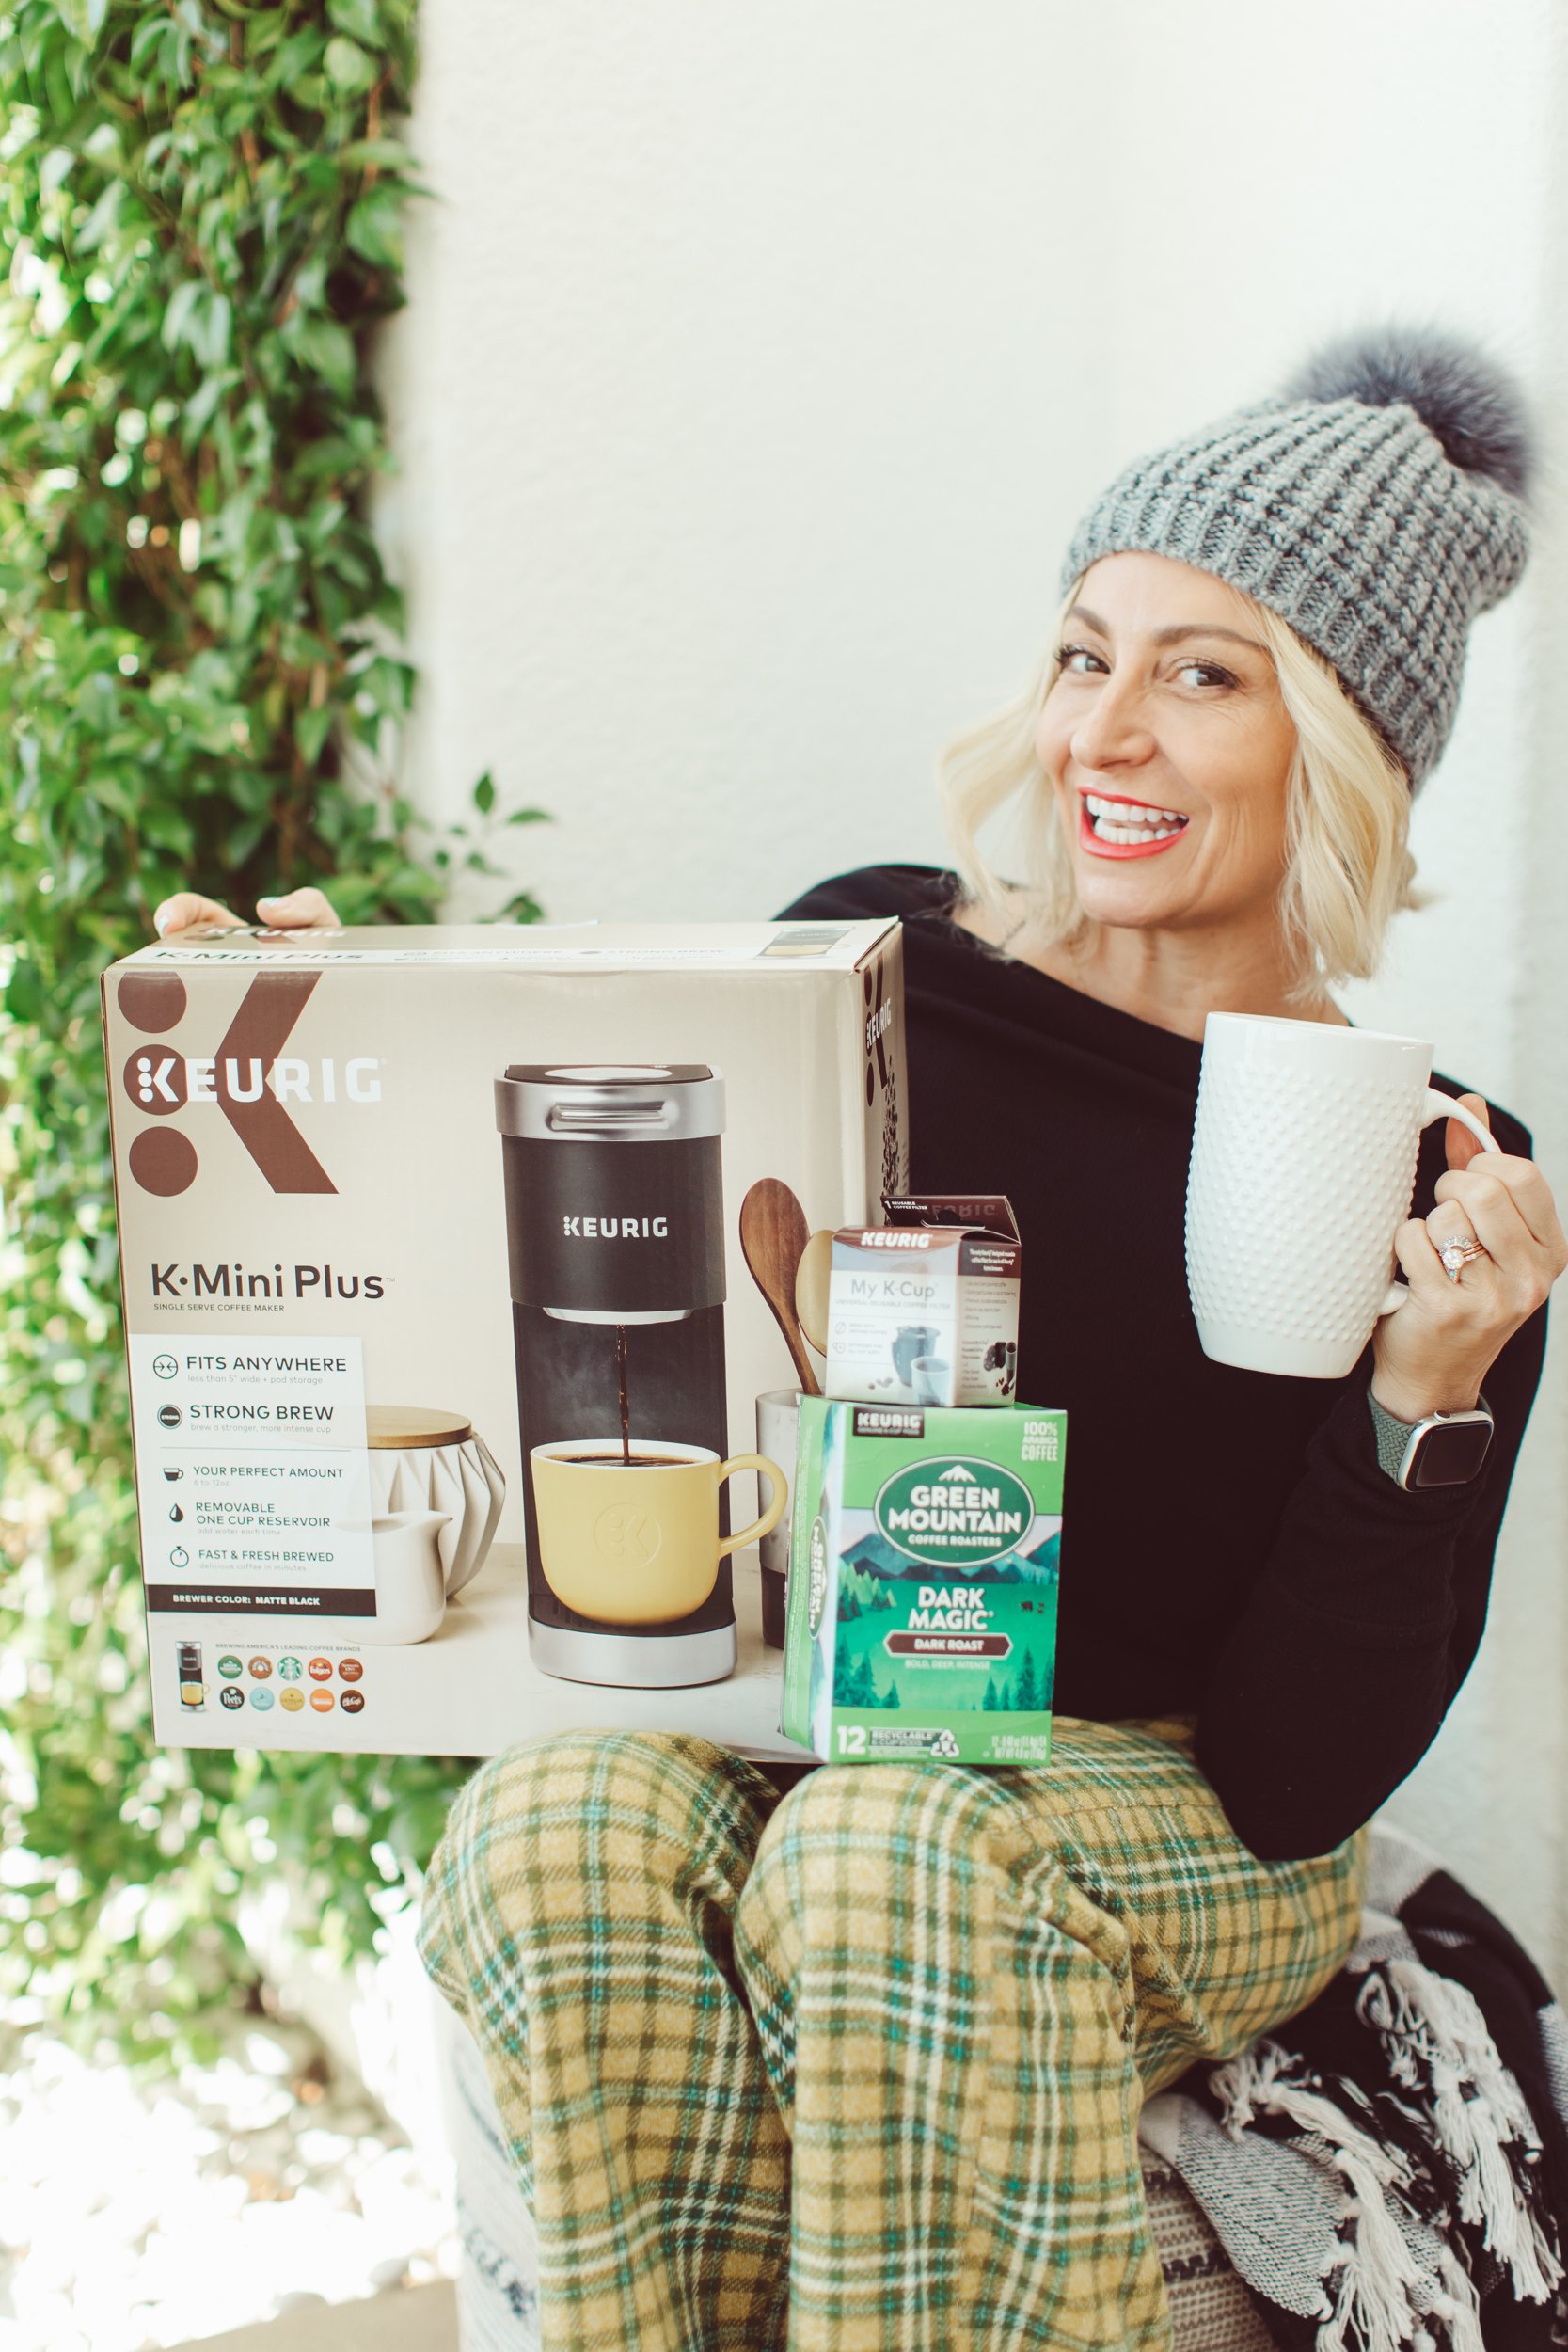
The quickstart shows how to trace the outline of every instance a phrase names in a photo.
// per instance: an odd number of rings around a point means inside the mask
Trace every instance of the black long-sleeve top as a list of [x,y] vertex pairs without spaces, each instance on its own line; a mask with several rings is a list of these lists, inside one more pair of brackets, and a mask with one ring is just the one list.
[[[929,867],[890,865],[825,881],[784,910],[787,917],[903,917],[912,1189],[1006,1192],[1016,1210],[1024,1249],[1018,1394],[1069,1415],[1054,1707],[1061,1713],[1106,1721],[1175,1712],[1197,1717],[1196,1756],[1241,1841],[1265,1861],[1326,1852],[1370,1818],[1429,1748],[1474,1659],[1484,1623],[1495,1546],[1544,1347],[1544,1307],[1505,1346],[1483,1383],[1497,1430],[1481,1474],[1467,1486],[1403,1492],[1379,1466],[1368,1397],[1372,1351],[1339,1382],[1274,1376],[1213,1363],[1202,1353],[1186,1292],[1182,1219],[1201,1045],[1094,999],[981,943],[949,918],[955,879]],[[1412,1214],[1425,1216],[1446,1161],[1441,1122],[1424,1132]],[[1506,1152],[1530,1153],[1527,1129],[1493,1105],[1492,1127]]]

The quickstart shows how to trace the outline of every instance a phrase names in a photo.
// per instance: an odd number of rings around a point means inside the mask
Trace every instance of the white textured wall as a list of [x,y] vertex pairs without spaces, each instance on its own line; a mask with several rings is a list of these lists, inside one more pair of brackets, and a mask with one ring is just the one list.
[[[1395,310],[1476,330],[1522,372],[1548,419],[1565,413],[1568,62],[1551,0],[1496,0],[1480,39],[1474,0],[1330,0],[1317,7],[1000,0],[969,11],[926,0],[769,0],[735,11],[700,0],[613,12],[544,0],[425,0],[415,141],[436,197],[413,225],[410,308],[389,340],[386,375],[403,472],[383,503],[384,534],[408,592],[422,697],[404,754],[408,785],[432,813],[456,814],[485,766],[509,802],[542,802],[558,821],[510,838],[551,915],[766,914],[818,874],[878,857],[941,858],[929,771],[942,737],[1011,687],[1038,646],[1068,529],[1124,458],[1262,390],[1318,336]],[[1522,1112],[1567,1197],[1568,798],[1559,777],[1568,691],[1551,622],[1568,597],[1568,449],[1554,421],[1554,469],[1528,587],[1477,628],[1459,732],[1417,813],[1417,851],[1438,903],[1402,925],[1385,979],[1353,994],[1356,1017],[1432,1035],[1442,1065]],[[1568,1982],[1568,1810],[1565,1393],[1551,1374],[1516,1489],[1483,1660],[1398,1814],[1451,1855]]]

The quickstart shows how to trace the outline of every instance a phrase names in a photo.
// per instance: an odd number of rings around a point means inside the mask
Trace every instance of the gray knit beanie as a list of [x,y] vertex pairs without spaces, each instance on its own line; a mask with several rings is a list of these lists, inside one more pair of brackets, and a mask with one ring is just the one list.
[[1125,549],[1158,552],[1215,575],[1277,613],[1332,664],[1346,689],[1403,764],[1414,790],[1438,759],[1455,718],[1470,619],[1498,602],[1519,580],[1530,545],[1525,501],[1531,469],[1531,438],[1524,401],[1513,379],[1473,346],[1434,331],[1389,329],[1348,337],[1316,353],[1281,390],[1179,442],[1132,462],[1107,489],[1075,531],[1062,571],[1062,594],[1098,558]]

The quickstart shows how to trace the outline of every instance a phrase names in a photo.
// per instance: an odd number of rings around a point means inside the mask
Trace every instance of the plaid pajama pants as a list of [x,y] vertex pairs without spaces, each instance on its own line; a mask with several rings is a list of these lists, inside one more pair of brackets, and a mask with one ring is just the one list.
[[1239,1844],[1193,1761],[1188,1719],[1106,1724],[1059,1717],[1050,1766],[987,1771],[928,1763],[819,1767],[783,1795],[757,1767],[693,1735],[592,1732],[530,1740],[483,1768],[460,1795],[427,1878],[420,1942],[427,1968],[479,2040],[538,2237],[542,2352],[1163,2352],[1171,2340],[1162,2272],[1150,2240],[1135,2138],[1141,2102],[1198,2058],[1229,2056],[1310,2001],[1356,1939],[1367,1834],[1317,1861],[1262,1865]]

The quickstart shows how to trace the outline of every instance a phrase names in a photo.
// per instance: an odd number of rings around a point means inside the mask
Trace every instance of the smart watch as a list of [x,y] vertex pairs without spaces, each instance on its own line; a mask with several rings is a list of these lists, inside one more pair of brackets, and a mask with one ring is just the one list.
[[1480,1473],[1491,1442],[1496,1422],[1482,1397],[1477,1408],[1450,1413],[1433,1412],[1412,1425],[1387,1413],[1369,1389],[1368,1401],[1375,1428],[1379,1466],[1404,1490],[1467,1485]]

